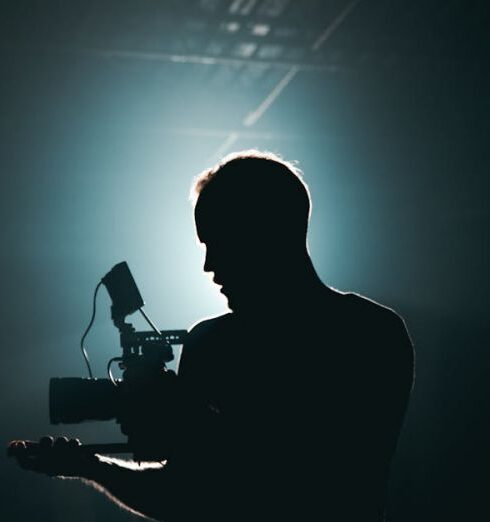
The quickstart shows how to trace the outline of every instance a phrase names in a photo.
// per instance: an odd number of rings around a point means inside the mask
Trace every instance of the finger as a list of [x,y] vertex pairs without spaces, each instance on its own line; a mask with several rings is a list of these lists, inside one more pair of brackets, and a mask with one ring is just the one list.
[[16,450],[26,448],[26,444],[25,441],[21,440],[15,440],[10,442],[8,447],[13,449]]
[[13,440],[15,441],[10,441],[7,448],[7,455],[10,456],[18,455],[21,452],[25,451],[26,447],[26,445],[24,441],[20,440]]
[[45,436],[40,439],[39,444],[41,448],[46,449],[51,448],[53,445],[53,441],[54,441],[53,437],[49,436]]
[[68,445],[68,438],[66,437],[59,437],[55,440],[54,445],[54,447],[57,449],[62,449],[67,447]]
[[68,446],[71,448],[76,448],[82,445],[79,439],[73,439],[73,438],[68,441]]

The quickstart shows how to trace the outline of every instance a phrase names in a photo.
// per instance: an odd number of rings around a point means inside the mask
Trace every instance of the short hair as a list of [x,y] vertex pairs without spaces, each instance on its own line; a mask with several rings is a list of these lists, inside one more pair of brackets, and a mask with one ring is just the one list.
[[311,200],[308,188],[302,177],[302,172],[291,162],[286,161],[276,154],[252,149],[233,153],[226,156],[217,164],[201,173],[195,181],[191,195],[195,208],[196,221],[203,218],[216,223],[232,216],[242,215],[243,223],[251,227],[260,227],[262,231],[273,231],[275,235],[306,238],[307,229],[311,211]]

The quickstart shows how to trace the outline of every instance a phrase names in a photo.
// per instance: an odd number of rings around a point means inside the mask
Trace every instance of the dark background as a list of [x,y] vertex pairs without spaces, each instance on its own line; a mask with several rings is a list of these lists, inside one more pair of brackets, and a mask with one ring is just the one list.
[[[188,195],[193,177],[225,152],[253,147],[275,151],[300,164],[312,193],[314,205],[310,238],[311,254],[322,280],[339,289],[356,291],[395,308],[405,317],[417,351],[417,380],[393,468],[388,513],[389,521],[488,520],[488,499],[489,371],[487,308],[489,116],[489,3],[484,1],[336,0],[332,1],[244,0],[67,2],[4,1],[0,20],[1,62],[1,276],[2,304],[0,405],[2,445],[12,438],[36,438],[44,433],[78,435],[90,443],[122,440],[115,425],[50,426],[47,417],[47,384],[50,376],[86,375],[77,343],[89,317],[93,287],[114,263],[128,260],[154,320],[163,328],[187,328],[199,318],[224,311],[226,303],[202,273],[202,253],[196,244]],[[2,455],[0,521],[110,521],[134,519],[95,492],[74,481],[58,481],[22,471]],[[118,354],[118,339],[109,317],[109,298],[101,291],[98,316],[88,344],[97,375],[104,376],[105,361]],[[261,363],[259,342],[248,354],[252,367]],[[308,346],[296,363],[299,371],[307,371]]]

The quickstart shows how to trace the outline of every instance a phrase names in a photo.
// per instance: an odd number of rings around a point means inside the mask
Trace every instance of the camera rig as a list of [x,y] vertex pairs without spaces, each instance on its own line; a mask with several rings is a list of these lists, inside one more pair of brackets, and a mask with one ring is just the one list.
[[[187,334],[187,330],[172,330],[160,331],[152,322],[143,310],[144,302],[126,262],[121,262],[113,267],[98,283],[94,295],[92,318],[82,337],[81,348],[88,370],[89,378],[70,377],[66,378],[51,378],[49,388],[49,415],[51,424],[74,424],[86,421],[115,419],[121,426],[121,431],[128,436],[128,443],[88,444],[79,446],[79,451],[90,453],[132,453],[135,460],[161,460],[168,449],[155,438],[153,443],[147,440],[148,428],[141,427],[152,413],[152,400],[160,401],[175,390],[175,373],[165,365],[174,359],[173,345],[183,345]],[[84,344],[84,340],[92,325],[95,317],[97,293],[101,285],[105,286],[112,300],[111,317],[120,334],[121,356],[110,359],[107,365],[108,379],[94,378]],[[151,327],[151,331],[136,331],[132,324],[126,322],[126,317],[139,310]],[[122,378],[114,378],[111,368],[116,362],[122,371]],[[27,449],[34,454],[42,450],[38,444],[30,443]],[[170,415],[168,422],[172,422]]]

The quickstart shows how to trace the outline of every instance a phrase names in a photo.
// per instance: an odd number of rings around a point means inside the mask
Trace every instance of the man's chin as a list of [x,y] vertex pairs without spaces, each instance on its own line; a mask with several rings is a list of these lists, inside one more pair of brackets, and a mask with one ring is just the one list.
[[228,297],[230,296],[225,295],[227,301],[227,305],[230,311],[235,312],[237,311],[237,308],[236,303],[233,298]]

